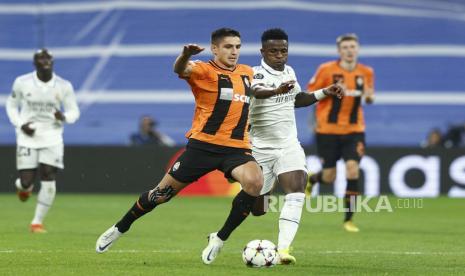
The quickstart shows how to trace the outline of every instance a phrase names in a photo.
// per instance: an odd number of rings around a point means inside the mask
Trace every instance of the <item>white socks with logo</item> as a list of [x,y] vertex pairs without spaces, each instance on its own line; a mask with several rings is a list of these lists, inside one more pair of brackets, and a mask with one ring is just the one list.
[[39,193],[38,192],[37,203],[35,213],[35,215],[31,223],[32,224],[42,224],[43,220],[52,204],[54,200],[56,192],[56,182],[54,181],[41,181],[41,187]]
[[297,232],[301,217],[303,207],[305,199],[305,193],[290,193],[285,196],[285,202],[280,214],[279,223],[278,249],[285,249],[289,247],[293,240]]

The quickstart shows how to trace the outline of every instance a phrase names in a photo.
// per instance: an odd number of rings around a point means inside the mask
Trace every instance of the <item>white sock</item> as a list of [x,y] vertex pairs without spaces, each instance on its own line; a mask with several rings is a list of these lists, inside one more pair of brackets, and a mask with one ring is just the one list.
[[280,214],[279,223],[278,249],[284,249],[289,248],[296,234],[300,221],[305,198],[305,193],[290,193],[285,196],[285,202]]
[[54,200],[56,192],[56,182],[54,181],[41,181],[41,187],[39,193],[38,192],[37,203],[35,213],[35,215],[31,223],[32,224],[42,224],[43,220],[52,204]]

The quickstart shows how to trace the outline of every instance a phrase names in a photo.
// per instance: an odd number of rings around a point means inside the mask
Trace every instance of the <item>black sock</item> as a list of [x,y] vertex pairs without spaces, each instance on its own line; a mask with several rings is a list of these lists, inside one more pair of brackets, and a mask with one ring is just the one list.
[[358,190],[358,179],[355,179],[351,180],[347,179],[347,186],[344,201],[344,207],[349,210],[347,212],[346,210],[344,222],[352,220],[352,218],[356,209],[356,200],[359,193]]
[[133,222],[142,216],[149,212],[153,210],[156,206],[154,199],[149,198],[149,190],[140,195],[139,199],[135,203],[130,209],[115,226],[117,227],[119,232],[124,233],[128,231]]
[[236,196],[233,200],[231,210],[229,215],[223,227],[219,231],[217,235],[220,239],[224,241],[228,239],[231,233],[246,219],[250,212],[254,204],[257,197],[249,195],[245,191],[241,190]]

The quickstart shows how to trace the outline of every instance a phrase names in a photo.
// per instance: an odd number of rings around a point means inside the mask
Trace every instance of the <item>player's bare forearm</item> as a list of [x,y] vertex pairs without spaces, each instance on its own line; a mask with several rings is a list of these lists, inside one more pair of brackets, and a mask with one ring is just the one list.
[[191,56],[183,53],[181,53],[176,59],[173,68],[175,73],[179,74],[180,76],[184,72],[187,67],[187,65]]
[[266,88],[259,86],[256,87],[252,89],[252,91],[253,96],[257,99],[265,99],[273,96],[277,94],[275,90],[277,89]]
[[195,44],[189,44],[185,45],[182,52],[176,59],[173,68],[174,72],[181,76],[185,77],[190,75],[190,70],[189,63],[190,57],[197,54],[201,52],[205,49]]
[[318,90],[312,93],[300,92],[300,93],[296,95],[295,102],[295,107],[297,108],[302,107],[309,106],[320,100],[325,98],[328,96],[332,96],[340,99],[343,97],[345,90],[343,86],[337,83],[323,89]]
[[264,99],[280,94],[286,93],[293,89],[295,81],[286,81],[288,82],[283,82],[279,87],[275,88],[267,88],[263,86],[259,85],[257,85],[252,88],[252,92],[253,96],[257,99]]
[[297,108],[309,106],[317,102],[318,101],[315,96],[314,93],[302,92],[301,92],[297,94],[295,100],[295,108]]

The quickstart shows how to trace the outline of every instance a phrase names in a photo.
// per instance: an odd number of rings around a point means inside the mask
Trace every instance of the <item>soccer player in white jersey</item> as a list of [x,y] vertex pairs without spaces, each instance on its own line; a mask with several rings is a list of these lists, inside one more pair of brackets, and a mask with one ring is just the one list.
[[17,168],[19,176],[15,183],[20,201],[26,201],[32,193],[34,181],[38,174],[41,184],[38,196],[35,214],[30,226],[31,233],[45,233],[46,231],[43,225],[43,220],[52,204],[56,193],[56,185],[55,180],[58,169],[64,169],[63,161],[64,147],[62,134],[64,123],[74,123],[79,117],[80,113],[73,90],[70,82],[56,75],[53,71],[53,57],[47,49],[41,49],[34,54],[33,60],[36,71],[17,77],[14,82],[11,95],[7,99],[6,108],[8,116],[16,131],[17,141]]
[[281,211],[279,223],[278,250],[281,264],[292,264],[296,262],[295,257],[289,254],[289,248],[296,234],[300,220],[305,197],[304,191],[307,177],[306,160],[304,152],[298,140],[295,119],[295,107],[308,106],[329,95],[342,97],[343,88],[337,84],[331,86],[313,93],[301,92],[294,70],[290,66],[286,65],[288,56],[288,36],[282,29],[269,29],[263,33],[261,40],[262,44],[261,53],[263,58],[260,66],[254,67],[254,78],[252,82],[252,97],[250,103],[249,116],[251,128],[250,132],[251,138],[253,155],[262,168],[264,177],[264,186],[252,212],[253,215],[263,215],[266,211],[265,196],[270,194],[276,179],[281,186],[286,195],[284,205]]

